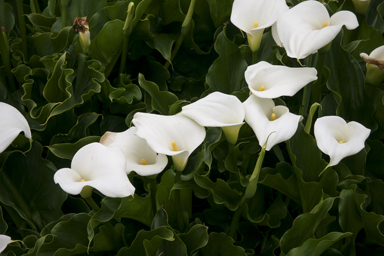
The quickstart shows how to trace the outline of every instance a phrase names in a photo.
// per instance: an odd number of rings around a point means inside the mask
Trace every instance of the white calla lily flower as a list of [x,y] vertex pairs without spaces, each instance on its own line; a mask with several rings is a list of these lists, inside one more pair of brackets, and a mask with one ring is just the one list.
[[58,183],[63,190],[68,193],[74,195],[79,194],[87,187],[91,187],[96,189],[106,196],[114,198],[123,198],[134,194],[135,188],[130,182],[126,174],[126,160],[122,151],[120,150],[109,148],[99,143],[92,143],[83,147],[78,151],[77,151],[72,160],[71,168],[63,168],[57,171],[54,176],[54,180],[56,184]]
[[355,14],[349,11],[339,11],[330,17],[326,7],[318,1],[309,0],[300,3],[282,14],[278,18],[274,28],[272,30],[272,34],[277,44],[284,47],[289,57],[299,59],[304,58],[329,44],[337,35],[344,25],[348,30],[352,30],[358,27],[358,22]]
[[371,84],[374,85],[379,85],[384,79],[384,45],[375,49],[368,55],[365,53],[361,53],[360,56],[366,62],[366,69],[367,67],[366,76],[366,82]]
[[11,237],[10,237],[6,235],[0,235],[0,254],[3,250],[4,251],[8,244],[12,242]]
[[20,132],[24,132],[25,137],[31,139],[32,137],[29,125],[27,121],[23,115],[14,107],[6,103],[0,102],[0,142],[0,153],[4,151],[15,139],[20,133]]
[[148,176],[157,174],[163,171],[168,162],[167,156],[163,154],[158,154],[151,149],[145,140],[136,135],[137,127],[132,127],[127,130],[123,132],[118,133],[110,132],[105,133],[100,140],[100,143],[108,147],[113,148],[119,149],[123,152],[125,156],[127,161],[126,172],[127,174],[133,171],[142,176]]
[[268,138],[266,150],[269,151],[274,146],[282,142],[290,139],[296,132],[299,121],[303,118],[301,116],[290,113],[288,108],[284,106],[275,106],[275,105],[272,99],[265,99],[257,97],[254,95],[250,95],[248,99],[244,102],[245,114],[245,120],[251,127],[255,133],[261,147],[265,144]]
[[251,92],[256,96],[262,98],[271,98],[269,99],[277,98],[281,96],[292,96],[295,94],[306,85],[311,82],[317,80],[317,69],[310,67],[293,68],[284,66],[270,64],[264,61],[261,61],[256,64],[248,66],[247,70],[245,72],[245,79]]
[[205,137],[206,133],[205,128],[194,121],[182,115],[166,116],[147,113],[136,113],[132,121],[137,129],[136,135],[146,140],[148,144],[155,152],[167,155],[172,156],[176,170],[183,171],[187,163],[189,155],[201,144]]
[[245,111],[242,102],[235,96],[226,94],[219,92],[213,92],[207,96],[182,108],[181,114],[197,122],[199,125],[207,127],[222,127],[223,130],[227,139],[230,143],[235,144],[237,140],[239,131],[244,122]]
[[276,21],[279,15],[289,9],[287,5],[285,0],[235,0],[233,4],[232,9],[230,20],[234,25],[247,33],[248,42],[251,49],[254,52],[258,50],[260,46],[260,44],[264,30],[265,29],[272,26]]
[[342,118],[338,116],[325,116],[317,119],[314,125],[314,133],[317,143],[318,148],[324,153],[330,156],[330,162],[327,166],[335,166],[344,158],[355,154],[361,151],[365,146],[364,144],[370,133],[370,129],[368,129],[359,123],[353,121],[348,123]]

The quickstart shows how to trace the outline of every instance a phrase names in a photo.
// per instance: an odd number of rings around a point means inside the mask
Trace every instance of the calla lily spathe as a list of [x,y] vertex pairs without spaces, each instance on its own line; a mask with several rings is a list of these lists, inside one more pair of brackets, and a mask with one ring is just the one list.
[[0,235],[0,254],[3,250],[4,251],[8,244],[12,242],[11,237],[4,235]]
[[264,61],[261,61],[256,64],[248,66],[247,70],[245,72],[245,79],[251,92],[256,96],[262,98],[271,98],[269,99],[277,98],[281,96],[292,96],[298,92],[302,88],[310,82],[317,80],[317,69],[306,67],[294,68],[283,66],[270,64]]
[[284,106],[275,106],[275,105],[272,99],[265,99],[257,97],[254,95],[250,95],[248,99],[244,102],[245,114],[245,120],[251,127],[255,133],[261,147],[265,144],[268,138],[266,150],[269,151],[274,146],[279,143],[290,139],[295,133],[298,127],[298,123],[302,118],[301,116],[290,113],[288,108]]
[[148,176],[157,174],[163,171],[168,162],[167,156],[163,154],[158,154],[151,149],[145,140],[136,135],[137,127],[132,127],[127,130],[123,132],[118,133],[110,132],[105,133],[100,140],[100,143],[108,147],[122,150],[127,160],[126,171],[127,174],[133,171],[142,176]]
[[329,44],[337,35],[343,26],[345,25],[348,30],[352,30],[358,27],[358,22],[355,14],[349,11],[339,11],[330,17],[326,8],[323,4],[317,1],[309,0],[298,4],[281,15],[272,29],[272,34],[274,39],[277,44],[284,47],[289,57],[299,59],[304,58]]
[[205,137],[206,133],[205,128],[194,121],[182,115],[167,116],[145,113],[136,113],[132,121],[137,129],[136,135],[146,140],[148,144],[155,152],[167,155],[172,156],[176,170],[180,171],[184,170],[188,160],[189,155],[201,144]]
[[362,58],[367,62],[366,67],[367,68],[366,75],[366,82],[371,84],[374,85],[379,85],[384,79],[384,45],[375,49],[368,55],[365,53],[361,53],[360,56]]
[[328,166],[335,166],[344,158],[355,154],[362,150],[365,146],[364,144],[370,133],[370,129],[368,129],[359,123],[354,121],[347,123],[343,118],[336,116],[324,116],[316,120],[314,127],[314,133],[317,143],[318,148],[324,153],[330,156],[330,162]]
[[20,132],[24,132],[25,137],[32,139],[30,128],[28,123],[24,116],[20,113],[17,109],[10,105],[2,102],[0,102],[0,153],[4,151],[14,140],[18,136]]
[[235,144],[237,140],[239,131],[244,122],[245,111],[242,102],[235,96],[226,94],[219,92],[214,92],[195,102],[183,107],[181,114],[197,122],[199,125],[207,127],[222,127],[223,130],[227,139],[230,143]]
[[96,189],[106,196],[114,198],[123,198],[134,194],[135,189],[129,180],[126,174],[126,159],[122,151],[117,149],[109,148],[99,143],[92,143],[83,147],[78,151],[77,151],[72,160],[71,168],[63,168],[57,171],[54,176],[54,180],[56,184],[58,183],[63,190],[69,194],[77,195],[81,193],[86,186],[91,187]]
[[272,26],[276,21],[279,15],[284,12],[288,10],[288,7],[285,0],[235,0],[233,4],[232,9],[230,20],[235,26],[247,33],[248,42],[251,49],[254,52],[258,50],[260,46],[260,44],[264,30],[265,29]]

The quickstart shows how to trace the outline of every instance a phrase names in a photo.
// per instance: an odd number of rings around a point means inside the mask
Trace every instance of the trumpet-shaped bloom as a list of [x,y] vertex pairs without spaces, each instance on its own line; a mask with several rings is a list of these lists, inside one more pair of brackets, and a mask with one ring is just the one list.
[[298,92],[302,88],[309,83],[317,79],[317,70],[314,68],[303,67],[297,68],[293,68],[284,66],[272,65],[264,61],[261,61],[256,64],[249,66],[245,72],[245,79],[251,92],[256,96],[262,98],[277,98],[281,96],[292,96]]
[[267,99],[259,98],[251,94],[248,99],[244,102],[245,114],[245,120],[251,127],[255,133],[261,147],[263,146],[268,139],[266,150],[269,151],[274,146],[279,143],[290,139],[296,132],[299,122],[302,118],[301,116],[290,113],[288,108],[284,106],[275,106],[275,105],[272,99]]
[[122,198],[134,194],[135,189],[126,175],[126,160],[123,151],[109,148],[99,143],[92,143],[83,147],[78,151],[77,151],[72,160],[71,168],[63,168],[57,171],[54,176],[54,180],[57,185],[57,182],[64,191],[70,194],[80,194],[87,185],[98,190],[103,194],[109,197]]
[[367,72],[366,73],[366,82],[375,85],[379,85],[384,79],[384,46],[381,46],[373,50],[369,56],[365,53],[361,53],[359,57],[363,58],[366,63]]
[[193,103],[183,107],[181,114],[186,116],[192,119],[202,126],[209,127],[222,127],[227,139],[230,143],[235,144],[237,140],[239,130],[243,124],[245,113],[244,108],[240,100],[235,96],[226,94],[219,92],[213,92],[207,96]]
[[25,136],[30,139],[32,138],[30,128],[28,123],[24,116],[20,113],[17,109],[10,105],[2,102],[0,102],[0,153],[4,151],[13,141],[19,134],[19,133],[23,131]]
[[264,30],[265,29],[272,26],[276,21],[279,15],[284,12],[288,10],[288,7],[285,0],[235,0],[232,7],[231,17],[230,18],[232,23],[237,27],[247,33],[248,42],[251,49],[254,52],[258,50],[260,46],[260,44]]
[[8,236],[4,235],[0,235],[0,254],[3,250],[4,251],[8,244],[12,242],[11,238]]
[[274,39],[277,44],[284,47],[289,57],[300,59],[304,58],[329,44],[337,35],[344,24],[348,30],[352,30],[358,27],[358,22],[354,13],[347,11],[339,11],[330,17],[326,8],[323,4],[317,1],[308,0],[300,3],[282,14],[277,20],[276,24],[272,29],[272,34]]
[[143,113],[136,113],[132,121],[137,129],[136,135],[146,140],[148,144],[155,152],[167,155],[172,156],[176,170],[181,171],[185,168],[189,156],[202,142],[206,136],[205,128],[194,121],[182,115],[168,116],[164,116],[155,114]]
[[125,156],[127,161],[126,171],[127,175],[132,170],[138,174],[142,176],[148,176],[157,174],[161,172],[168,163],[168,159],[166,155],[162,154],[158,154],[151,149],[145,140],[136,135],[137,127],[132,127],[127,130],[123,132],[119,133],[109,132],[105,133],[100,140],[100,143],[108,147],[115,148],[122,150]]
[[370,133],[370,129],[368,129],[359,123],[354,121],[347,123],[343,118],[336,116],[326,116],[317,119],[314,126],[314,133],[319,149],[324,153],[330,156],[330,162],[328,166],[333,166],[338,164],[345,157],[356,154],[364,148],[364,143]]

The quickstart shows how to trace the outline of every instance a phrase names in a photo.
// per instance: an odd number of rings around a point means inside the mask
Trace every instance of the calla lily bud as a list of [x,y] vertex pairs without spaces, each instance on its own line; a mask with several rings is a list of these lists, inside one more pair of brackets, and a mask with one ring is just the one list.
[[330,156],[330,162],[327,166],[335,166],[344,158],[355,154],[362,150],[365,146],[364,143],[370,133],[370,129],[368,129],[359,123],[354,121],[347,123],[343,118],[336,116],[324,116],[316,120],[314,127],[314,133],[317,143],[317,145],[322,152]]
[[66,192],[73,195],[80,194],[85,198],[91,197],[92,187],[98,190],[103,194],[109,197],[118,198],[126,197],[134,194],[135,189],[129,180],[126,174],[126,160],[123,152],[120,150],[109,148],[99,143],[92,143],[83,147],[78,151],[77,151],[72,160],[71,168],[63,168],[57,171],[54,176],[54,182],[59,185]]
[[132,22],[134,15],[135,10],[134,3],[132,2],[130,2],[128,6],[127,14],[124,26],[123,28],[125,35],[130,35],[132,32]]
[[87,21],[87,17],[76,17],[73,24],[73,29],[77,32],[79,33],[79,38],[82,49],[85,55],[86,54],[87,54],[89,50],[90,40],[90,35],[89,26]]
[[384,46],[381,46],[373,50],[369,56],[365,53],[361,53],[360,56],[367,64],[366,65],[367,70],[366,75],[366,82],[373,85],[379,85],[384,79]]
[[285,0],[235,0],[233,4],[232,9],[230,20],[234,25],[242,30],[247,33],[248,42],[251,50],[255,52],[259,49],[263,33],[265,29],[272,26],[276,21],[279,15],[288,10],[288,7]]
[[275,106],[275,105],[272,99],[266,99],[257,97],[254,95],[250,95],[248,99],[243,103],[245,110],[245,120],[251,127],[255,133],[261,147],[268,141],[266,148],[267,152],[274,146],[279,143],[290,139],[296,132],[299,122],[302,118],[301,116],[290,113],[288,108],[284,106]]
[[5,250],[8,244],[12,242],[11,237],[4,235],[0,235],[0,253]]
[[127,162],[127,166],[126,173],[128,174],[133,170],[138,174],[142,176],[148,176],[155,175],[163,171],[168,162],[167,156],[163,154],[158,154],[151,149],[145,140],[136,135],[137,129],[136,127],[132,127],[127,130],[123,132],[118,133],[110,132],[105,133],[100,140],[100,143],[108,147],[113,148],[120,149],[124,154],[126,158]]
[[293,96],[306,85],[311,82],[317,80],[317,70],[314,68],[303,67],[297,68],[285,67],[287,66],[272,65],[264,61],[261,61],[256,64],[249,66],[245,72],[245,79],[251,92],[256,96],[262,98],[271,98],[269,99],[277,98],[281,96]]
[[360,14],[365,16],[367,12],[370,2],[370,0],[352,0],[352,2],[355,8],[356,12]]
[[219,92],[213,92],[207,96],[193,103],[183,107],[180,114],[190,118],[197,122],[199,125],[207,127],[222,127],[224,133],[229,143],[235,144],[237,140],[239,131],[244,122],[245,111],[241,101],[235,96],[226,94]]
[[20,132],[24,132],[25,137],[32,139],[32,137],[29,125],[25,118],[17,109],[10,105],[2,102],[0,102],[0,121],[1,119],[0,126],[0,153],[4,151],[15,139],[20,133]]
[[355,14],[349,11],[339,11],[330,17],[326,7],[318,1],[309,0],[300,3],[279,16],[276,23],[272,29],[272,34],[274,39],[277,44],[284,47],[289,57],[298,59],[302,59],[314,53],[330,44],[340,31],[344,25],[348,30],[352,30],[358,27],[358,22]]

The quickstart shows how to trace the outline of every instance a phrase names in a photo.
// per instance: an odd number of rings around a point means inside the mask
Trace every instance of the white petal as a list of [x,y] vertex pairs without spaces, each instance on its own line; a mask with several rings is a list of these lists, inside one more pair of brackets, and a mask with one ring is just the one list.
[[[319,148],[322,152],[330,156],[330,161],[329,166],[337,165],[342,159],[348,156],[356,154],[364,148],[364,141],[368,138],[370,131],[362,125],[356,122],[351,122],[347,124],[341,117],[335,116],[327,116],[316,119],[314,129],[315,137]],[[340,145],[339,141],[343,142]]]
[[[330,43],[337,35],[340,31],[343,25],[348,25],[348,28],[352,28],[355,26],[354,21],[350,20],[353,13],[347,14],[343,13],[334,17],[334,25],[324,5],[317,1],[305,1],[295,6],[280,16],[277,21],[277,28],[278,36],[282,44],[285,48],[288,56],[299,59],[304,58]],[[322,28],[324,23],[326,23],[326,27]]]
[[381,60],[384,60],[384,45],[382,46],[381,46],[373,50],[369,55],[369,57]]
[[0,254],[3,250],[4,251],[8,244],[12,242],[11,238],[8,236],[4,235],[0,235]]
[[[246,112],[245,119],[248,124],[252,127],[259,141],[259,145],[263,147],[269,135],[269,137],[266,150],[268,151],[275,145],[291,138],[296,132],[301,116],[295,115],[289,112],[288,108],[281,106],[275,106],[273,100],[260,98],[252,95],[243,103]],[[276,113],[276,120],[270,122],[269,117],[271,117],[272,113]]]
[[[201,144],[205,137],[205,128],[194,121],[180,114],[173,116],[167,116],[145,113],[136,113],[132,121],[137,129],[136,135],[146,140],[148,144],[155,152],[171,156],[182,154],[183,162],[186,162],[190,154]],[[177,151],[173,151],[172,142],[175,142],[178,149]]]
[[[142,176],[147,176],[156,174],[160,173],[164,169],[168,162],[168,158],[163,154],[158,154],[152,150],[147,143],[145,139],[141,138],[135,134],[137,130],[136,127],[132,127],[127,130],[123,132],[119,133],[108,132],[104,134],[100,141],[100,143],[109,147],[113,148],[117,148],[121,150],[124,154],[126,158],[127,162],[127,168],[126,170],[127,174],[132,170]],[[144,166],[141,161],[144,159],[148,164]]]
[[345,25],[348,30],[352,30],[358,27],[359,25],[357,18],[355,14],[349,11],[340,11],[336,13],[330,18],[331,20],[331,26],[336,25]]
[[10,105],[2,102],[0,102],[0,153],[4,151],[23,130],[25,137],[31,139],[31,133],[29,125],[25,118],[17,109]]
[[[261,61],[256,64],[249,66],[245,72],[245,79],[251,92],[258,97],[263,98],[277,98],[281,96],[292,96],[298,92],[302,88],[309,83],[317,79],[317,70],[314,68],[300,67],[302,68],[293,68],[284,66],[274,65]],[[264,91],[259,91],[262,85],[265,87]]]
[[243,106],[241,102],[236,96],[230,95],[225,94],[220,92],[213,92],[207,96],[195,102],[183,107],[181,114],[193,120],[202,126],[209,127],[215,127],[232,126],[237,125],[243,123],[245,114]]
[[[103,194],[109,197],[125,197],[133,194],[135,190],[126,175],[126,160],[122,151],[120,150],[109,148],[99,143],[92,143],[85,146],[78,151],[73,158],[71,166],[71,169],[67,168],[61,169],[56,172],[54,177],[55,183],[59,183],[62,189],[68,193],[73,194],[79,194],[84,186],[89,186],[98,190]],[[82,178],[86,181],[81,182]]]

